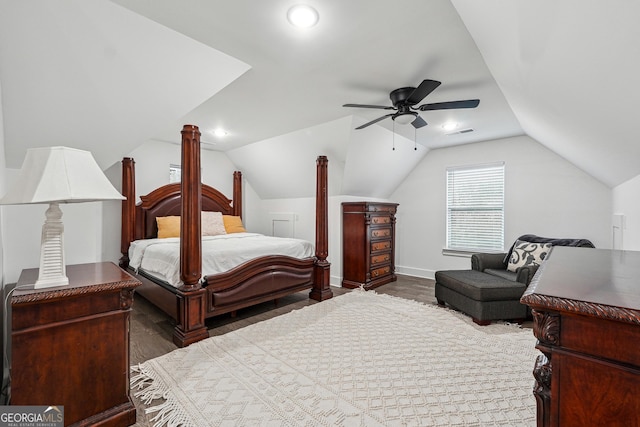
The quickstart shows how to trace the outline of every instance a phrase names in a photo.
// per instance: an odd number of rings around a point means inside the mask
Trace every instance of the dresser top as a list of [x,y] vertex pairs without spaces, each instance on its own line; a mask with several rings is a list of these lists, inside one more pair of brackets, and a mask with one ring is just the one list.
[[343,212],[386,212],[395,213],[398,205],[400,204],[394,203],[383,202],[365,201],[359,201],[355,202],[342,202]]
[[33,289],[33,284],[38,278],[39,269],[37,268],[23,270],[17,283],[16,288],[12,296],[12,304],[16,304],[47,300],[110,290],[133,288],[142,284],[138,280],[111,262],[66,265],[66,274],[69,279],[69,285],[49,288]]
[[539,308],[570,312],[639,323],[640,319],[640,252],[555,246],[542,265],[522,298],[521,302]]

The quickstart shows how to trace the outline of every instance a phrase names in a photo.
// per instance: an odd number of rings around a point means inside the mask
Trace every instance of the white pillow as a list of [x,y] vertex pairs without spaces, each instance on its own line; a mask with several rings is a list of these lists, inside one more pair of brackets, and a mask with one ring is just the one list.
[[201,214],[201,232],[203,236],[214,236],[218,235],[227,234],[224,226],[223,217],[221,212],[216,212],[202,211]]
[[514,272],[520,267],[532,265],[540,265],[547,255],[552,247],[552,243],[534,243],[518,240],[515,244],[510,258],[508,263],[507,270]]

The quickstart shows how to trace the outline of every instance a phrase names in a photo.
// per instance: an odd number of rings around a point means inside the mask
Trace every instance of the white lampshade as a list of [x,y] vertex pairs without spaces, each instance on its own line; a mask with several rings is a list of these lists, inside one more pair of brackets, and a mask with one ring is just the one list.
[[124,200],[125,198],[116,190],[103,173],[90,152],[66,147],[43,147],[28,150],[15,186],[0,201],[0,205],[49,203],[50,207],[46,211],[46,218],[42,231],[42,236],[39,277],[33,287],[38,288],[69,285],[64,258],[64,227],[62,221],[62,212],[59,207],[59,203],[75,203],[108,200]]
[[106,200],[121,200],[125,199],[113,186],[103,173],[90,152],[71,148],[59,147],[53,147],[33,148],[28,150],[15,186],[0,200],[0,204],[25,204],[57,202],[62,203],[73,203]]

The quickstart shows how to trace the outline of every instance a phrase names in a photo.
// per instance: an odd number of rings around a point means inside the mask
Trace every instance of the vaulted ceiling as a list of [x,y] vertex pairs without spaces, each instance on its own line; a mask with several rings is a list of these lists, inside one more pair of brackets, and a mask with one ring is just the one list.
[[[290,26],[284,17],[293,0],[252,1],[248,0],[101,0],[20,1],[0,0],[0,84],[7,166],[18,168],[28,146],[67,145],[90,150],[105,169],[148,140],[178,142],[183,123],[198,124],[206,148],[225,152],[246,174],[263,198],[303,196],[288,177],[299,168],[300,156],[330,155],[342,181],[337,193],[385,198],[430,149],[527,134],[611,187],[640,174],[640,152],[634,120],[640,93],[634,77],[640,74],[640,29],[634,24],[640,13],[640,3],[630,0],[613,3],[578,0],[529,2],[522,0],[402,0],[305,1],[321,13],[317,26],[301,31]],[[419,129],[387,119],[360,131],[353,128],[388,112],[384,110],[343,108],[344,103],[390,105],[389,91],[401,87],[418,85],[425,78],[443,82],[425,102],[479,98],[479,108],[466,110],[427,111],[420,114],[430,125]],[[454,119],[465,133],[445,131],[440,125]],[[267,155],[274,160],[280,174],[260,166]],[[278,179],[289,181],[288,192],[274,192]],[[386,162],[394,163],[385,176],[374,166]],[[220,126],[229,133],[220,139],[209,132]]]

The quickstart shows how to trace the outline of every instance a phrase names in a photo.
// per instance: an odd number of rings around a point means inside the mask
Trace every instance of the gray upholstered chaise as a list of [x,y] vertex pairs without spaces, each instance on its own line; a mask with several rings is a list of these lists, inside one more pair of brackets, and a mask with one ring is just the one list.
[[[514,272],[506,270],[514,247],[515,242],[507,253],[481,253],[473,254],[471,258],[471,270],[456,270],[436,271],[435,295],[439,305],[447,304],[471,316],[474,322],[481,325],[489,324],[493,320],[524,320],[527,316],[527,307],[520,303],[520,299],[537,270],[538,265],[529,265],[520,267]],[[585,239],[558,239],[541,237],[529,234],[521,236],[516,240],[534,243],[550,243],[554,246],[564,246],[595,247],[590,241]]]

